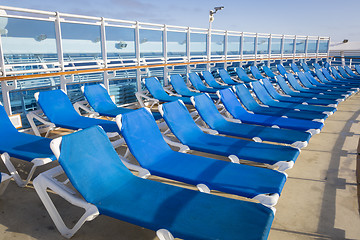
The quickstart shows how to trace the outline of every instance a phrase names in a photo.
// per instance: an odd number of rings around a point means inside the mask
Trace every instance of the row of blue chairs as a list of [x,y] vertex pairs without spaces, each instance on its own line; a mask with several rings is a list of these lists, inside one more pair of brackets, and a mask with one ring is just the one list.
[[[60,166],[39,175],[34,181],[35,188],[62,235],[70,238],[85,222],[102,214],[126,221],[157,231],[158,236],[169,240],[173,236],[188,239],[266,239],[274,216],[274,208],[288,175],[282,172],[293,165],[300,152],[299,148],[306,146],[311,136],[320,131],[326,118],[335,111],[338,102],[358,90],[354,80],[349,91],[333,91],[320,91],[312,97],[294,96],[279,94],[268,79],[263,79],[229,85],[219,84],[218,88],[205,85],[196,73],[189,75],[190,81],[202,84],[213,92],[206,94],[188,88],[180,75],[171,76],[171,83],[175,91],[177,86],[188,93],[181,96],[169,95],[155,78],[145,78],[145,85],[158,102],[167,102],[159,106],[159,112],[151,112],[146,108],[132,110],[115,106],[103,85],[89,85],[82,88],[87,100],[94,110],[104,116],[116,117],[116,122],[94,118],[83,117],[75,110],[64,92],[57,90],[39,93],[36,97],[52,128],[61,127],[74,130],[85,129],[53,140],[50,148],[50,139],[18,132],[11,124],[4,110],[0,108],[1,119],[0,126],[8,136],[1,146],[2,158],[17,183],[23,187],[30,179],[32,174],[24,181],[19,178],[10,160],[10,156],[33,162],[35,167],[59,159]],[[66,227],[46,191],[49,187],[72,203],[85,209],[85,213],[72,229]],[[179,141],[190,149],[229,157],[232,163],[175,151],[170,148],[159,129],[158,121],[165,121],[171,131]],[[121,135],[140,166],[134,166],[116,152],[106,132]],[[150,174],[194,185],[202,192],[196,192],[144,179]],[[212,189],[258,200],[261,204],[224,198],[208,194]],[[67,186],[53,179],[64,172],[84,199],[77,198]],[[196,123],[185,105],[193,106],[210,129],[206,133]],[[275,166],[280,171],[239,164],[239,158]],[[275,75],[274,79],[289,87],[290,78],[300,81],[292,74],[288,72],[285,76]],[[275,97],[284,97],[283,102],[272,106],[259,105],[251,93],[269,103],[278,103]],[[316,104],[317,96],[339,96],[336,100],[330,98],[328,104]],[[221,101],[231,118],[224,117],[219,111]],[[210,73],[204,73],[203,77],[217,82]],[[139,172],[141,178],[133,176],[128,168]],[[251,111],[247,106],[258,107],[258,112]],[[261,141],[280,143],[285,145],[268,144]],[[244,140],[228,136],[235,136],[248,139]],[[349,86],[344,82],[341,90]]]

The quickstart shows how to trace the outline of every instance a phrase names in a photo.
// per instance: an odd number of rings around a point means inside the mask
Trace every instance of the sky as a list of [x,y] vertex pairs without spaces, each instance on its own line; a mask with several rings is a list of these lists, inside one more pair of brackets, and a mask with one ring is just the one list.
[[0,0],[0,5],[77,14],[154,23],[207,28],[208,22],[209,10],[217,6],[224,6],[224,9],[216,13],[213,25],[214,29],[264,33],[321,36],[330,36],[332,42],[338,42],[347,39],[351,41],[360,41],[360,0],[304,0],[300,1],[286,0],[192,0],[154,0],[150,1],[142,0],[30,0]]

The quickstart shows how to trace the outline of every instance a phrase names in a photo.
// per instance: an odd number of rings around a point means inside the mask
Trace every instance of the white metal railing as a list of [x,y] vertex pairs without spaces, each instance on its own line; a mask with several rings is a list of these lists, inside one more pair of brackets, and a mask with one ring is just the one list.
[[[52,72],[60,72],[74,70],[128,66],[139,66],[148,64],[189,63],[196,61],[231,60],[239,60],[239,64],[242,65],[242,60],[255,59],[255,63],[262,60],[268,60],[274,57],[280,58],[281,63],[286,58],[293,58],[293,61],[301,57],[318,59],[328,57],[329,37],[289,35],[232,31],[213,29],[199,28],[140,22],[108,18],[87,16],[4,6],[0,6],[0,18],[7,20],[12,20],[16,19],[38,23],[46,22],[53,23],[54,41],[52,45],[45,34],[40,34],[36,39],[23,37],[11,37],[18,41],[13,41],[11,47],[3,42],[12,36],[3,33],[0,38],[0,69],[2,77],[17,75]],[[98,36],[94,39],[82,38],[78,42],[88,44],[76,54],[75,52],[68,53],[64,47],[64,43],[71,43],[72,39],[65,37],[64,27],[72,24],[77,27],[92,26],[99,29]],[[16,58],[21,58],[25,53],[17,52],[10,54],[19,44],[18,49],[22,49],[20,45],[25,40],[31,40],[36,45],[47,42],[51,46],[55,48],[57,59],[47,58],[52,60],[47,63],[45,53],[43,59],[36,61],[30,60],[34,56],[42,55],[33,50],[29,49],[29,60]],[[132,40],[122,41],[118,40],[118,58],[108,56],[116,50],[109,50],[110,43],[114,46],[115,42],[107,37],[113,33],[110,27],[119,30],[128,29],[133,30],[133,36],[125,36]],[[5,82],[1,82],[4,108],[11,115],[11,105],[9,92],[16,89],[17,84],[10,85]],[[137,90],[141,90],[141,77],[145,72],[140,69],[136,69]],[[109,91],[109,81],[114,75],[106,71],[103,75],[103,83]],[[173,33],[183,33],[184,40],[180,43],[169,39]],[[60,87],[66,91],[66,85],[75,77],[68,79],[60,75]],[[149,32],[160,39],[153,41],[141,37],[145,34],[144,30]],[[170,50],[172,44],[179,47],[180,56],[172,56]],[[163,67],[164,84],[167,85],[167,77],[172,69],[167,67]],[[90,51],[87,52],[86,46],[94,46],[99,49],[92,55]],[[196,66],[186,65],[184,72],[188,73]],[[211,36],[221,39],[212,46]],[[121,51],[122,47],[132,49],[128,54]],[[279,48],[280,52],[272,53],[272,47]],[[292,39],[292,44],[285,43],[285,39]],[[297,51],[297,43],[301,45],[302,51]],[[13,62],[5,61],[11,54]],[[210,70],[211,64],[206,62],[206,68]],[[291,49],[290,53],[284,52],[284,48]],[[225,62],[224,67],[233,64]],[[239,37],[237,41],[233,41],[233,37]],[[154,54],[153,49],[158,49]],[[39,23],[38,28],[43,27]],[[244,43],[244,39],[250,40]],[[124,36],[118,35],[119,39]],[[87,57],[82,57],[83,53]]]

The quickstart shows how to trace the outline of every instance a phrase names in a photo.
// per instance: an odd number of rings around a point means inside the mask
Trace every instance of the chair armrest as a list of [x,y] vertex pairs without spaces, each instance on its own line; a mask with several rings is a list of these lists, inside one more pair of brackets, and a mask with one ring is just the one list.
[[100,114],[96,112],[91,110],[88,106],[85,106],[89,103],[88,102],[84,100],[84,101],[75,102],[73,105],[74,109],[81,115],[81,113],[80,109],[84,111],[88,114],[89,114],[89,117],[98,117],[99,115]]

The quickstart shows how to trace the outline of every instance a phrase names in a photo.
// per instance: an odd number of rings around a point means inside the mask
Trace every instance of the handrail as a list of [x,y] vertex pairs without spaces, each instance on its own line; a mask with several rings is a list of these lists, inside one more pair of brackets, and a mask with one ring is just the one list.
[[[173,66],[191,65],[204,64],[213,63],[236,62],[260,61],[265,60],[267,61],[272,60],[280,60],[301,59],[305,59],[309,57],[277,57],[275,58],[262,58],[240,59],[214,60],[210,61],[206,61],[186,62],[178,63],[156,64],[149,65],[133,66],[116,67],[108,68],[104,68],[90,69],[71,71],[60,72],[50,73],[35,74],[27,75],[12,76],[0,77],[0,81],[7,81],[22,80],[38,78],[42,78],[60,76],[78,74],[92,73],[110,71],[133,70],[137,69],[150,68],[164,67]],[[9,71],[8,74],[12,74]]]

